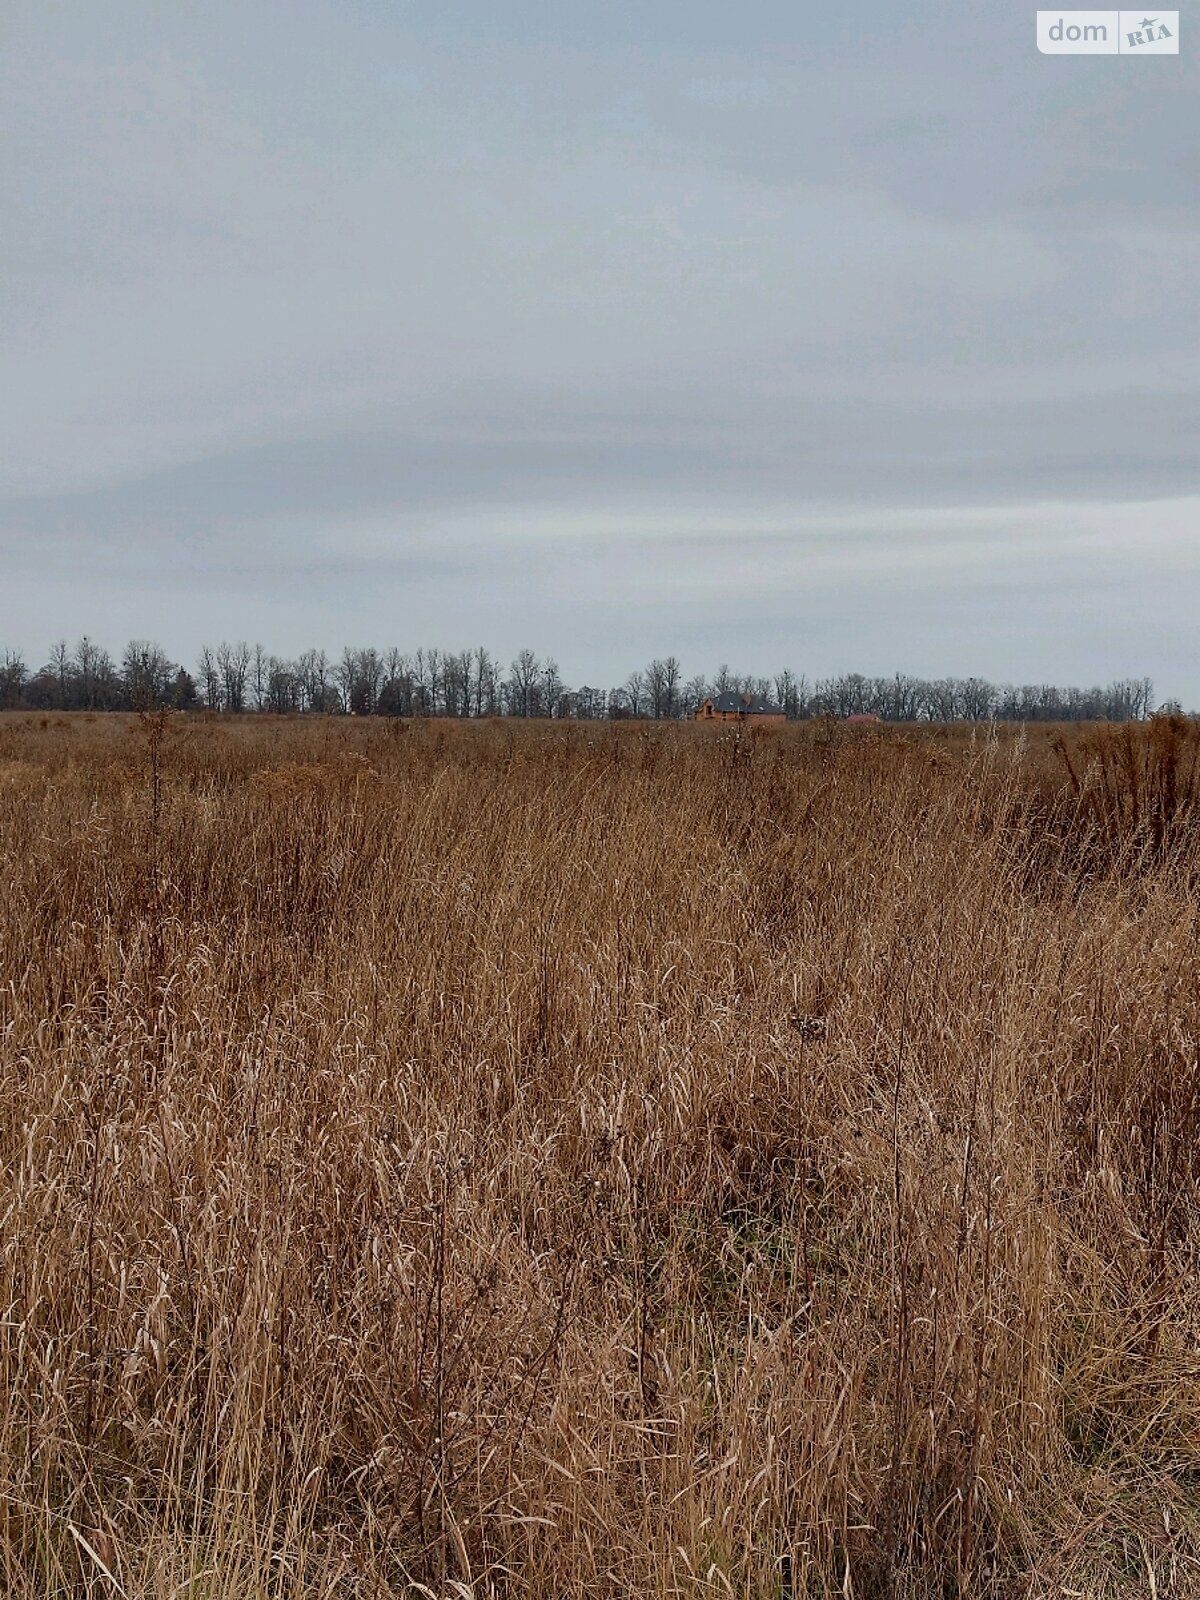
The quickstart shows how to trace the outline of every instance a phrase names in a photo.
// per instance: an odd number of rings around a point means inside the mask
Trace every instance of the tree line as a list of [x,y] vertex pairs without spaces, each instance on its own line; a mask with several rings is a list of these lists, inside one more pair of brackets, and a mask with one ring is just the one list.
[[[1150,678],[1125,679],[1086,689],[1045,684],[997,685],[979,677],[928,679],[902,674],[876,678],[855,673],[811,680],[786,669],[769,678],[739,674],[722,664],[715,675],[686,677],[676,656],[658,657],[614,687],[568,686],[554,661],[523,649],[506,667],[484,647],[461,651],[346,648],[338,658],[313,648],[290,660],[242,642],[203,648],[193,671],[173,661],[155,641],[131,640],[118,660],[86,637],[73,647],[60,639],[44,665],[31,670],[17,651],[0,654],[0,709],[109,711],[166,708],[236,712],[354,714],[358,715],[601,719],[690,717],[705,698],[729,691],[754,694],[781,706],[789,719],[873,715],[888,721],[1118,721],[1144,719],[1155,710]],[[1174,701],[1159,710],[1180,710]]]

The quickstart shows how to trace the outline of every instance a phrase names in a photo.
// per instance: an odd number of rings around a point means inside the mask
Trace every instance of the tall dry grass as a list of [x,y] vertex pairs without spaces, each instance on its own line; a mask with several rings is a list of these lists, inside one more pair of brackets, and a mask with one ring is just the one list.
[[[1200,966],[1190,810],[1143,838],[1110,746],[994,738],[795,729],[764,739],[693,729],[7,718],[0,720],[0,1571],[5,1595],[254,1600],[267,1596],[891,1596],[1200,1595],[1200,1361],[1197,1354]],[[1136,733],[1133,767],[1161,786],[1162,729]]]

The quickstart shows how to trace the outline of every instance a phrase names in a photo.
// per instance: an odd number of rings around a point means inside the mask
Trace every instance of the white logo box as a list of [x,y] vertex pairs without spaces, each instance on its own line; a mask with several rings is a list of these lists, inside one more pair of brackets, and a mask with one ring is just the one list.
[[1149,8],[1139,11],[1037,11],[1037,48],[1044,54],[1175,55],[1179,54],[1179,11],[1164,12]]

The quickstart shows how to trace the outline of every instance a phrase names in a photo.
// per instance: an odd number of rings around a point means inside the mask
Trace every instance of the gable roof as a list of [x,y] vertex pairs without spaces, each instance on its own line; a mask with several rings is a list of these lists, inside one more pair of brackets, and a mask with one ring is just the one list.
[[710,697],[715,712],[755,715],[784,715],[783,708],[770,702],[764,696],[738,693],[734,691],[726,691],[718,695]]

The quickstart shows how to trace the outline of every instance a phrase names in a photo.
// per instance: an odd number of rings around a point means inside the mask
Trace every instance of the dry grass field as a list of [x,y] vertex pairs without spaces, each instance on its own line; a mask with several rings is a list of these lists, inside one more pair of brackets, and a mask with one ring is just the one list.
[[376,1597],[884,1597],[1200,1596],[1200,984],[1195,729],[1178,722],[1084,734],[856,730],[806,724],[761,737],[681,726],[5,716],[0,730],[0,1592],[17,1600],[90,1594],[156,1600]]

